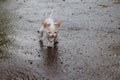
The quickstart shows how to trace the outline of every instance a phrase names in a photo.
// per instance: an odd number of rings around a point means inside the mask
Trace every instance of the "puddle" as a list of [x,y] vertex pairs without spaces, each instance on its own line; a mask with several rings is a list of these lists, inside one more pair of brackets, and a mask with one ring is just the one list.
[[41,49],[42,53],[46,54],[45,55],[45,65],[50,66],[57,65],[59,52],[58,53],[58,48],[57,44],[54,44],[54,47],[50,48],[44,48],[43,43],[44,42],[40,42],[40,47],[42,50]]

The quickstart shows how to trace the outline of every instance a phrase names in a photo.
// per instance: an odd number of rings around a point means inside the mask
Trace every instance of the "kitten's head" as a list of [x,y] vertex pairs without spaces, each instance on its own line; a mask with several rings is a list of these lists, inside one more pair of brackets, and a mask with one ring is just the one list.
[[57,36],[58,30],[59,30],[61,26],[61,22],[60,21],[52,24],[49,24],[45,22],[42,23],[44,28],[49,36],[52,38],[55,38]]

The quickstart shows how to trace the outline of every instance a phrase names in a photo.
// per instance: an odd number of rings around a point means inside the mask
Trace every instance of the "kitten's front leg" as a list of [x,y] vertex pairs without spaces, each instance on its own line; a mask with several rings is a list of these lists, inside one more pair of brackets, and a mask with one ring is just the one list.
[[40,31],[40,41],[43,41],[43,28],[41,26]]
[[58,36],[56,36],[54,40],[54,43],[58,43]]
[[47,42],[47,47],[50,48],[51,48],[51,45],[48,35],[46,40]]

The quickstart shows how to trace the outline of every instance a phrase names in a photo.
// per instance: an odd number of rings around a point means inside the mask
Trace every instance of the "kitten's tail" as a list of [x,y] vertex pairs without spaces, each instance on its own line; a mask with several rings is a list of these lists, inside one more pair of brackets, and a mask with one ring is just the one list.
[[51,11],[50,17],[51,19],[54,11],[54,7]]

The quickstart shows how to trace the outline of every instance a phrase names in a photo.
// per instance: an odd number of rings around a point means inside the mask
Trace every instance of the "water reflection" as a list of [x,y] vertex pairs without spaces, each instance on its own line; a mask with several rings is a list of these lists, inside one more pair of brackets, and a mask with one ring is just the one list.
[[43,42],[40,41],[40,46],[42,50],[43,54],[45,54],[45,64],[48,66],[55,66],[53,65],[57,66],[58,60],[58,56],[59,52],[58,54],[58,48],[57,43],[56,45],[55,43],[53,48],[44,48]]

